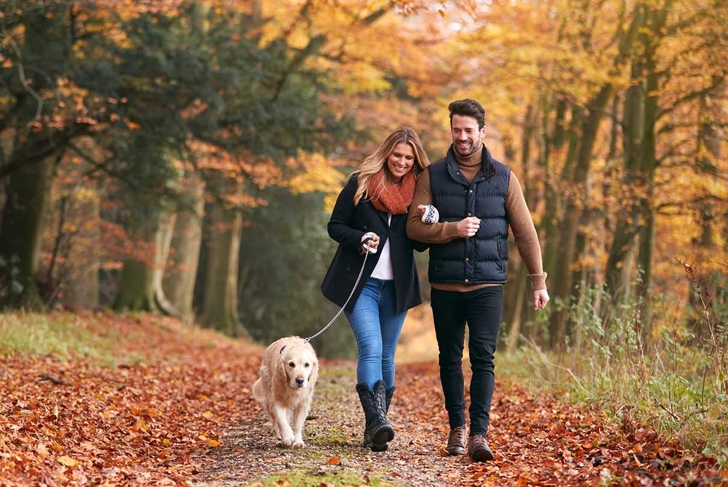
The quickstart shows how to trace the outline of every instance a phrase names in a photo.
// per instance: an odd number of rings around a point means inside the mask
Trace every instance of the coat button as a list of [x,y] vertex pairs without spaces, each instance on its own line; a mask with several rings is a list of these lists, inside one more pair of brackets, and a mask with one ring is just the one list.
[[470,191],[469,189],[469,193],[473,193],[473,192],[472,188]]
[[469,258],[466,257],[465,260],[465,262],[469,262]]
[[473,213],[469,212],[467,214],[468,217],[472,216],[472,214]]
[[465,281],[465,283],[468,283],[469,281],[470,280],[466,278]]

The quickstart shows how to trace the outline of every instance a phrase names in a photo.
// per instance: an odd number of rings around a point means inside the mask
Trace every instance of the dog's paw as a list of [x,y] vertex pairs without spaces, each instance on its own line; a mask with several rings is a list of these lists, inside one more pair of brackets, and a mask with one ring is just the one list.
[[301,448],[305,448],[306,445],[305,444],[303,440],[299,438],[296,438],[293,443],[292,446],[292,448],[296,449]]
[[281,440],[281,444],[285,447],[290,447],[294,446],[295,439],[294,435],[290,434],[292,435],[282,435]]

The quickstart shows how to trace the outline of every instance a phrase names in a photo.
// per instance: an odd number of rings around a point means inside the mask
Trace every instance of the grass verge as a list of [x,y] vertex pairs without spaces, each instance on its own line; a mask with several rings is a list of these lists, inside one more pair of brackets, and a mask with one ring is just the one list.
[[564,353],[545,352],[530,340],[516,353],[499,355],[497,361],[499,376],[558,394],[567,402],[597,406],[628,431],[641,427],[652,429],[663,439],[675,438],[686,448],[715,458],[723,468],[728,468],[728,381],[726,375],[727,330],[719,326],[713,326],[712,340],[700,342],[687,329],[684,316],[672,315],[674,307],[655,299],[652,303],[656,317],[648,340],[637,331],[641,329],[640,312],[642,301],[624,307],[620,315],[602,319],[591,301],[571,311],[574,320],[572,342]]

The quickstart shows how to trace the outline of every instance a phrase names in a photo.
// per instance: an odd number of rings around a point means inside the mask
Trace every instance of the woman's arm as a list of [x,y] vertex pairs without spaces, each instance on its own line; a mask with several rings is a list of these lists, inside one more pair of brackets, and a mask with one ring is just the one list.
[[353,200],[358,184],[358,178],[354,176],[348,180],[345,186],[339,194],[329,222],[327,228],[329,236],[344,247],[357,251],[361,246],[361,239],[366,232],[353,227],[354,223],[355,206]]

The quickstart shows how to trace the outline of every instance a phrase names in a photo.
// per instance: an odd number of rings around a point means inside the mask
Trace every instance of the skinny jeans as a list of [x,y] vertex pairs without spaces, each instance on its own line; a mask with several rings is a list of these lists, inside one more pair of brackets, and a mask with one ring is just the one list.
[[374,278],[369,278],[357,300],[352,311],[345,313],[350,323],[358,344],[357,382],[366,384],[372,390],[376,381],[383,380],[387,391],[394,387],[395,373],[394,359],[397,345],[407,311],[396,313],[396,294],[393,280],[382,280]]

